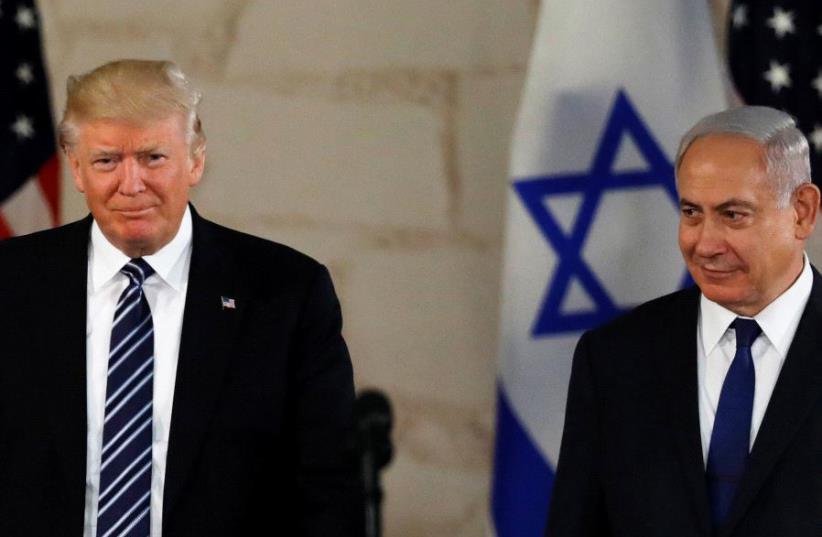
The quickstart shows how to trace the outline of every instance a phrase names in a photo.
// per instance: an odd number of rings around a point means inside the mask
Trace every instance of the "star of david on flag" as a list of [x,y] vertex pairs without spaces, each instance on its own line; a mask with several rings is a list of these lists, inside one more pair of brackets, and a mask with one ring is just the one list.
[[[640,117],[625,92],[619,90],[589,170],[585,172],[526,178],[514,182],[514,188],[541,232],[560,258],[558,268],[546,291],[544,301],[532,328],[532,337],[584,330],[594,327],[627,310],[637,304],[618,304],[582,256],[582,248],[591,230],[596,212],[604,193],[611,190],[631,190],[645,188],[659,188],[666,192],[676,210],[678,203],[673,166]],[[572,230],[567,234],[545,202],[546,198],[565,195],[577,192],[583,196]],[[648,166],[640,170],[614,171],[614,165],[623,136],[630,136]],[[575,276],[594,303],[594,309],[586,312],[564,312],[560,309]],[[684,271],[680,286],[689,285],[692,281],[688,273]]]

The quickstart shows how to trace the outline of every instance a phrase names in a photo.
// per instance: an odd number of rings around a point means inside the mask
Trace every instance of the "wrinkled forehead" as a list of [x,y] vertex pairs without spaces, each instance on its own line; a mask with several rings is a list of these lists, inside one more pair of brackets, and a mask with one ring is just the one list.
[[735,134],[709,134],[695,139],[685,152],[677,170],[677,189],[681,197],[701,195],[712,197],[731,197],[749,195],[754,195],[759,198],[774,197],[775,191],[768,176],[766,155],[763,145],[753,138]]
[[701,136],[695,139],[684,152],[676,171],[676,176],[678,184],[684,177],[698,176],[703,177],[709,177],[719,181],[727,180],[729,175],[738,175],[758,180],[767,174],[768,166],[766,151],[764,145],[757,140],[740,134],[731,134],[720,133]]
[[79,144],[87,147],[108,146],[112,147],[142,145],[151,145],[188,143],[184,119],[181,114],[172,114],[158,118],[137,118],[103,117],[91,120],[80,121],[76,123]]

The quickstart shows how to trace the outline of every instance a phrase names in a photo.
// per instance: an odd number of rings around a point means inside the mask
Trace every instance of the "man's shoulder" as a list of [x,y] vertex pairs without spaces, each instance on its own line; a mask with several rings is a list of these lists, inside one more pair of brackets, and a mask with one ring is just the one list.
[[646,373],[657,370],[655,364],[674,350],[683,349],[696,340],[696,324],[700,294],[698,288],[692,287],[651,300],[612,320],[585,333],[578,343],[578,350],[584,349],[592,368],[596,370],[599,379],[622,390],[628,385],[637,386],[652,378]]
[[588,336],[595,339],[602,339],[611,341],[641,337],[647,339],[648,335],[657,332],[667,332],[673,323],[695,321],[698,310],[700,291],[695,285],[654,299],[639,305],[628,312],[588,332]]
[[17,269],[28,260],[41,264],[51,259],[59,258],[62,252],[67,252],[78,247],[82,248],[87,245],[88,234],[91,221],[90,216],[86,218],[56,227],[10,238],[0,241],[0,265]]
[[227,227],[199,216],[195,224],[194,241],[195,256],[198,248],[213,249],[211,254],[230,261],[235,268],[249,274],[260,273],[287,278],[312,276],[325,269],[321,263],[308,255],[290,246],[261,237]]

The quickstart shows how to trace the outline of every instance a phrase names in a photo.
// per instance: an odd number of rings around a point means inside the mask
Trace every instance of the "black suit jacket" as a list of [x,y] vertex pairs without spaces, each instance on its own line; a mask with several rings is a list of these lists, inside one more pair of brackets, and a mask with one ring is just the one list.
[[[698,409],[696,343],[699,291],[695,287],[649,302],[625,316],[580,338],[574,358],[564,432],[546,535],[552,537],[701,537],[711,535],[710,512],[701,445]],[[822,279],[815,270],[812,291],[771,398],[726,524],[716,535],[724,537],[805,537],[822,534],[822,297]]]
[[[350,361],[341,333],[340,309],[327,271],[322,265],[284,246],[224,228],[199,217],[193,210],[193,245],[170,430],[163,508],[163,537],[236,535],[343,536],[359,534],[361,519],[356,471],[348,444],[354,393]],[[66,226],[0,243],[0,536],[83,536],[86,459],[86,308],[87,254],[91,217]],[[236,308],[222,308],[221,296],[235,299]]]

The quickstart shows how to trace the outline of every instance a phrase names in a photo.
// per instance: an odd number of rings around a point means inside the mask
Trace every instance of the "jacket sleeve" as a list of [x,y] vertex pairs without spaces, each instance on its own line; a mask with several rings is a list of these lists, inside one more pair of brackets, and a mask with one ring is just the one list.
[[291,389],[294,420],[296,503],[299,513],[300,535],[307,537],[334,535],[344,537],[361,535],[363,517],[362,496],[352,436],[354,392],[352,367],[347,348],[341,334],[342,324],[340,307],[327,269],[320,265],[302,305],[295,342],[295,353],[292,364]]
[[556,476],[551,498],[546,533],[546,537],[605,537],[610,535],[600,472],[601,444],[595,386],[591,365],[590,333],[585,333],[575,349],[567,402],[563,434]]

